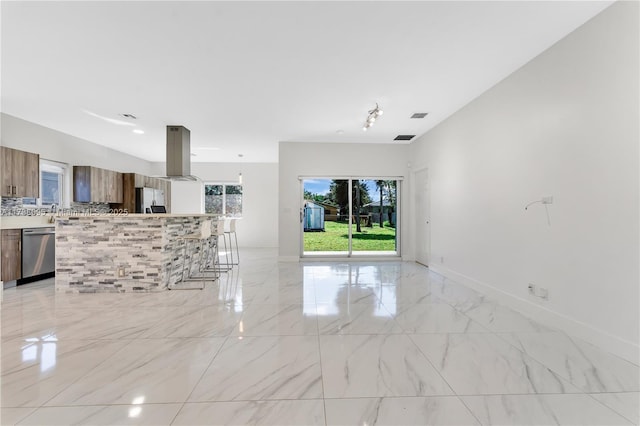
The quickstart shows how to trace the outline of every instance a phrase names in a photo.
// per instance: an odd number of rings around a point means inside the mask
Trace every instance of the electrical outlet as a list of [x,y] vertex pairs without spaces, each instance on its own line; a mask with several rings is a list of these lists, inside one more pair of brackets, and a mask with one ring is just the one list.
[[549,296],[548,289],[544,288],[540,288],[539,287],[537,296],[543,299],[548,300]]
[[542,204],[553,204],[553,196],[545,196],[547,197],[543,197],[541,201],[542,201]]
[[528,287],[528,293],[533,296],[546,300],[548,300],[549,296],[549,294],[548,289],[542,287],[538,287],[532,283],[529,283],[527,289]]
[[124,277],[126,276],[125,269],[124,267],[119,267],[117,271],[117,276],[120,277]]

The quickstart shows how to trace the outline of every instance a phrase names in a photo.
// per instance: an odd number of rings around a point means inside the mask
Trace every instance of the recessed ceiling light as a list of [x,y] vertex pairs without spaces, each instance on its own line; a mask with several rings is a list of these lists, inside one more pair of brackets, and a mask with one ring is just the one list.
[[126,126],[135,126],[135,124],[131,122],[127,121],[120,120],[104,116],[101,115],[88,110],[83,110],[85,113],[96,118],[98,118],[112,124]]
[[119,115],[121,115],[121,116],[129,119],[133,119],[134,120],[138,118],[135,115],[127,113],[123,113]]
[[240,158],[244,157],[244,155],[242,154],[238,154],[239,159]]
[[144,134],[145,132],[143,130],[139,129],[133,129],[133,133],[140,134]]
[[340,135],[344,134],[344,130],[340,129],[341,130],[337,130],[336,133]]
[[415,113],[409,118],[416,119],[421,119],[425,118],[428,114],[429,113]]

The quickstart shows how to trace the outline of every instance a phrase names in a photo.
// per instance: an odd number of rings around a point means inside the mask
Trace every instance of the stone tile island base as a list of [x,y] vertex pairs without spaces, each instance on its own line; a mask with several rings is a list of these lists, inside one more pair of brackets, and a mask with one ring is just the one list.
[[[180,237],[199,233],[202,221],[214,219],[211,215],[131,214],[125,216],[105,215],[59,217],[56,221],[56,271],[55,284],[56,290],[73,293],[122,292],[149,292],[166,290],[169,284],[179,281],[185,259],[189,261],[199,250],[199,244],[190,244],[185,257],[183,253],[183,243]],[[173,274],[171,274],[172,261],[175,262]]]

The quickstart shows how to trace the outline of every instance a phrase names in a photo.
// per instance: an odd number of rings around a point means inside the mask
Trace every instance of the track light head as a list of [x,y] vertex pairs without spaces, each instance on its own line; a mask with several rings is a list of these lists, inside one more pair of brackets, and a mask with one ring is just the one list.
[[374,124],[374,123],[380,115],[382,115],[383,112],[379,107],[377,103],[374,109],[368,111],[368,115],[364,125],[363,130],[365,131]]

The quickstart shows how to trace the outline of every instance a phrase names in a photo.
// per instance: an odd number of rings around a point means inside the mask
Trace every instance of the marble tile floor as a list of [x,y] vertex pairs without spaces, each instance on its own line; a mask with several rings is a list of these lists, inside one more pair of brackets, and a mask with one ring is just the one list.
[[241,265],[203,289],[142,294],[66,294],[55,291],[51,280],[5,290],[1,313],[1,425],[132,425],[220,425],[625,425],[639,424],[639,367],[565,333],[545,327],[419,265],[405,262],[278,263],[276,250],[243,250]]

